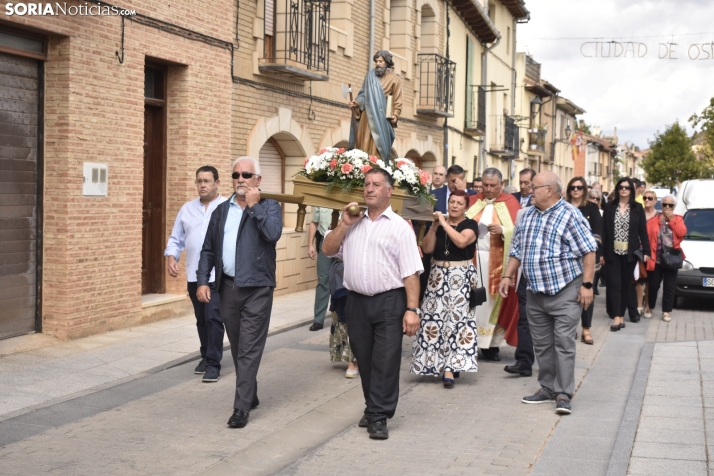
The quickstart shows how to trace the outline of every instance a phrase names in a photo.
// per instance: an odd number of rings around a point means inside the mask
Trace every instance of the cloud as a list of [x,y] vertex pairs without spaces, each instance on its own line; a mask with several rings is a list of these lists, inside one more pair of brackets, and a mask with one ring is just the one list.
[[[656,131],[677,120],[688,127],[687,118],[707,105],[714,94],[714,84],[709,77],[714,71],[714,59],[692,61],[688,58],[687,51],[690,44],[714,43],[714,2],[707,0],[653,0],[633,2],[626,0],[569,1],[561,0],[538,0],[526,2],[531,14],[531,22],[518,26],[518,51],[528,51],[542,66],[542,76],[561,90],[561,94],[586,110],[584,121],[601,127],[604,133],[610,134],[616,126],[621,142],[627,141],[645,147]],[[584,58],[580,51],[582,43],[589,40],[581,38],[599,38],[603,41],[640,42],[647,45],[648,52],[645,58]],[[659,43],[675,42],[674,54],[678,59],[658,59]],[[689,54],[696,56],[697,50],[694,46]]]

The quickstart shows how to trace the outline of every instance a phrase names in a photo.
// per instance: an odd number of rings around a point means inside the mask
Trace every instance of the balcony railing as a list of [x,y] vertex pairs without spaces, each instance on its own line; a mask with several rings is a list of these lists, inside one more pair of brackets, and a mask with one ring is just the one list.
[[539,128],[533,128],[528,130],[529,134],[529,151],[534,152],[545,152],[545,145],[547,130]]
[[505,116],[492,116],[492,134],[490,140],[489,153],[505,157],[513,157],[518,155],[519,151],[519,128],[512,117],[504,115]]
[[479,136],[486,135],[486,92],[483,87],[473,84],[467,94],[466,117],[465,132]]
[[541,72],[541,64],[536,62],[532,57],[526,55],[526,66],[525,75],[536,82],[540,82]]
[[417,113],[422,114],[441,117],[454,117],[454,103],[455,73],[456,63],[438,54],[418,54],[420,77],[419,101],[417,107]]
[[[259,68],[260,72],[284,75],[303,81],[327,81],[329,69],[329,44],[330,0],[266,0],[265,55],[260,61]],[[274,14],[274,26],[269,23]]]

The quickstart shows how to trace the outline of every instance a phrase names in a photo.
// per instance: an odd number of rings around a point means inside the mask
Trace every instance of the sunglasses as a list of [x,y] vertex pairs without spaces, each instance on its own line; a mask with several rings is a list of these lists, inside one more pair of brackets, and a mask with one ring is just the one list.
[[662,207],[665,208],[674,208],[675,205],[673,204],[664,204],[663,202]]
[[629,186],[620,186],[619,189],[622,190],[631,190],[633,189]]
[[570,186],[569,189],[571,191],[582,191],[584,188],[584,186],[580,185],[572,185],[574,186]]
[[648,201],[653,201],[656,199],[653,197],[646,196],[642,198],[645,200]]
[[596,196],[589,196],[588,198],[591,200],[597,200],[600,198]]
[[237,172],[233,172],[232,175],[232,179],[236,180],[240,178],[241,176],[245,179],[250,179],[254,176],[258,176],[260,175],[248,172],[243,172],[241,173]]

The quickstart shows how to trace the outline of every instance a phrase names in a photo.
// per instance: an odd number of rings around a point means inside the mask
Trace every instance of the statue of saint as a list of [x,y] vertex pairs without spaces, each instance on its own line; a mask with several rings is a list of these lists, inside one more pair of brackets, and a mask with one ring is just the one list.
[[[352,122],[349,149],[361,149],[371,155],[377,156],[386,162],[390,160],[390,155],[395,137],[395,129],[402,110],[402,90],[400,77],[388,68],[394,67],[392,55],[387,50],[380,50],[373,56],[375,68],[369,71],[365,78],[361,89],[355,100],[349,103],[357,120]],[[388,112],[388,104],[392,106]]]

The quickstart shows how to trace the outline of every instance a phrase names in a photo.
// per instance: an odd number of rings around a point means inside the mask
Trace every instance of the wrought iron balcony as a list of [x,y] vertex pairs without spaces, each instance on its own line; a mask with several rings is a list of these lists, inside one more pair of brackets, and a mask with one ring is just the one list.
[[264,56],[259,63],[259,71],[286,76],[293,80],[304,81],[327,81],[329,69],[329,42],[330,0],[265,0],[265,45]]
[[536,127],[528,130],[529,134],[529,152],[538,152],[545,153],[545,144],[547,132],[547,129],[541,128]]
[[519,126],[515,123],[515,119],[506,115],[501,116],[492,116],[492,133],[490,139],[489,153],[503,157],[514,157],[518,155],[519,151]]
[[486,89],[477,85],[472,85],[470,93],[467,97],[465,131],[467,133],[483,137],[486,133]]
[[427,115],[441,117],[454,117],[454,103],[455,73],[456,63],[438,54],[418,54],[420,77],[419,101],[417,107],[417,113]]

